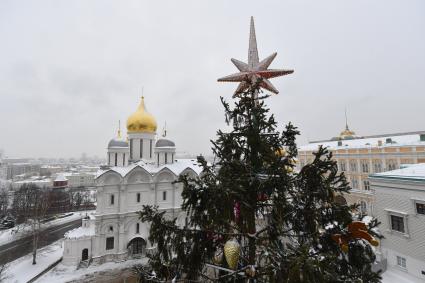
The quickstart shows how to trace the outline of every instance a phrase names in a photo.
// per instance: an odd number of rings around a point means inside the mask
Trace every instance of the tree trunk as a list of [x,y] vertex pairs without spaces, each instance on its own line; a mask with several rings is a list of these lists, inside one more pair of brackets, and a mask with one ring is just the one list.
[[32,264],[35,265],[36,263],[36,257],[38,241],[38,232],[37,230],[34,234],[33,239],[33,250],[32,255],[33,253],[33,259]]

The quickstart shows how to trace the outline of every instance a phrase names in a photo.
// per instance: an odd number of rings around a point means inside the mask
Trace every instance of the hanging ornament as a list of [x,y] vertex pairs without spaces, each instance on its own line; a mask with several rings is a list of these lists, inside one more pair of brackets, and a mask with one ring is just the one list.
[[219,265],[222,263],[223,259],[223,250],[220,249],[216,251],[214,256],[213,259],[213,263]]
[[358,221],[353,221],[352,223],[348,224],[348,233],[347,235],[335,234],[331,236],[334,241],[340,246],[343,252],[348,252],[348,242],[354,239],[363,239],[367,241],[373,246],[377,246],[379,245],[379,241],[367,232],[367,227],[365,223]]
[[246,275],[250,277],[255,277],[256,271],[254,266],[252,265],[250,265],[245,271]]
[[227,241],[224,246],[224,254],[227,262],[230,269],[235,270],[237,267],[239,259],[240,253],[240,245],[237,241],[237,240],[233,238],[233,239]]

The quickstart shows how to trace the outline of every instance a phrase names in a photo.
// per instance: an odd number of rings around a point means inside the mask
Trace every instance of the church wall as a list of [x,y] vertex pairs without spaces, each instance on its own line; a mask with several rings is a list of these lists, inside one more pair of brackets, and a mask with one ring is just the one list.
[[[151,196],[152,192],[150,184],[135,184],[131,185],[127,185],[126,194],[127,194],[126,211],[136,211],[141,210],[143,205],[145,205],[152,204],[152,200]],[[138,202],[137,194],[140,194],[140,201]]]
[[173,203],[174,191],[174,186],[170,183],[158,183],[156,187],[156,203],[159,207],[160,209],[163,208],[170,208],[174,207]]
[[[119,187],[117,186],[105,186],[103,190],[101,201],[101,205],[102,207],[101,212],[106,214],[111,213],[117,213],[119,208],[119,196],[118,191],[119,193]],[[112,195],[113,197],[113,204],[112,201]],[[99,202],[98,200],[98,204],[99,206]]]
[[64,241],[64,250],[62,263],[65,265],[77,265],[81,262],[82,258],[82,253],[83,249],[88,249],[88,258],[92,258],[92,238],[90,237],[83,237],[85,238],[72,239],[68,239]]

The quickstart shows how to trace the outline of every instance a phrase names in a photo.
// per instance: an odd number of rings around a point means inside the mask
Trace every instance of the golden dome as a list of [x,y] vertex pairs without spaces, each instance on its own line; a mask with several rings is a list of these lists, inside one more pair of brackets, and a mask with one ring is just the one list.
[[355,133],[354,131],[349,130],[348,125],[347,125],[345,130],[340,133],[340,137],[341,139],[354,138],[356,134]]
[[144,102],[144,97],[142,97],[140,104],[138,108],[134,113],[130,115],[127,121],[127,132],[130,133],[136,133],[143,132],[156,133],[157,125],[156,121],[153,115],[152,115],[146,111],[146,108]]

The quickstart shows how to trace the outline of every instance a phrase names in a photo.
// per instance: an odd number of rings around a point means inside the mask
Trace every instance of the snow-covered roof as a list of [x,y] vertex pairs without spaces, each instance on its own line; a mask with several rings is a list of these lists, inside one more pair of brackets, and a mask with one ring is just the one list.
[[[320,145],[327,147],[332,150],[338,149],[355,148],[367,148],[378,147],[378,141],[381,141],[382,143],[381,147],[402,146],[406,146],[425,145],[425,141],[420,141],[420,134],[408,134],[406,135],[392,135],[377,137],[365,138],[361,138],[349,140],[345,140],[337,141],[339,140],[331,141],[327,141],[310,143],[299,147],[299,151],[310,151],[317,150]],[[386,139],[391,139],[392,143],[386,143]],[[342,146],[338,146],[338,142],[342,142]]]
[[136,167],[140,167],[144,169],[148,172],[153,175],[159,172],[165,168],[169,169],[173,173],[178,176],[187,168],[192,169],[195,173],[199,175],[202,171],[202,167],[198,164],[196,159],[176,159],[173,163],[169,164],[165,164],[158,167],[155,163],[147,163],[143,161],[138,162],[125,167],[112,167],[107,170],[99,170],[97,174],[96,178],[100,177],[103,174],[108,171],[113,171],[119,174],[124,178],[130,171]]
[[54,181],[57,182],[61,181],[64,182],[62,181],[67,181],[66,176],[65,178],[64,174],[58,174],[55,179]]
[[90,225],[87,227],[79,227],[75,229],[71,230],[65,234],[65,238],[69,238],[67,239],[74,238],[78,238],[86,236],[91,236],[95,235],[95,225]]
[[28,179],[20,181],[15,181],[14,184],[18,184],[33,183],[50,183],[53,181],[49,178],[46,178],[42,179]]
[[375,178],[373,177],[380,178],[388,178],[405,179],[409,179],[424,180],[425,182],[425,163],[420,163],[418,164],[411,164],[403,168],[395,170],[372,174],[370,177]]

